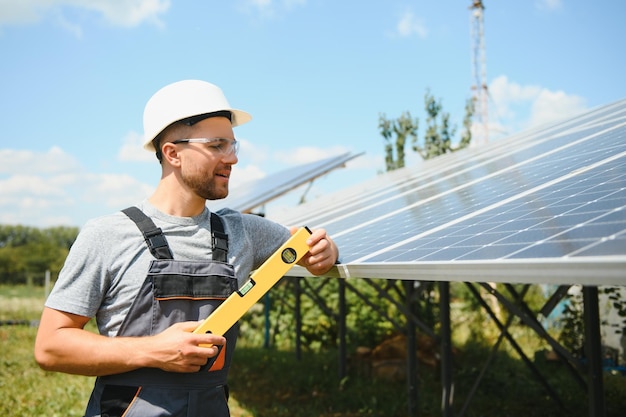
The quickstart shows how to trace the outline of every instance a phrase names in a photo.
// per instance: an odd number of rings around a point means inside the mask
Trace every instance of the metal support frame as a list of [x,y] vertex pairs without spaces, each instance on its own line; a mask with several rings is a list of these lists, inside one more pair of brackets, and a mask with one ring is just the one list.
[[[476,283],[496,298],[511,314],[503,324],[472,282],[464,283],[498,328],[501,333],[457,416],[463,417],[502,341],[507,340],[553,400],[567,413],[566,406],[535,365],[525,354],[508,330],[516,316],[540,337],[547,341],[582,387],[589,393],[589,417],[606,417],[602,369],[602,358],[599,325],[598,288],[583,286],[586,366],[550,336],[525,303],[524,297],[531,284],[525,284],[520,293],[510,284],[504,284],[513,301],[503,295],[493,287],[485,283]],[[418,328],[438,341],[441,351],[442,417],[454,416],[454,391],[450,312],[450,281],[439,281],[440,332],[439,336],[417,317],[415,280],[387,280],[384,286],[370,280],[364,281],[378,292],[377,296],[387,299],[406,317],[407,353],[407,376],[408,410],[410,416],[416,416],[418,412],[419,391],[416,334]],[[296,357],[301,358],[301,296],[306,295],[312,300],[330,317],[336,320],[338,328],[339,363],[339,378],[344,378],[347,374],[346,313],[347,315],[346,290],[351,291],[373,309],[399,329],[403,327],[346,280],[339,280],[339,299],[338,312],[334,312],[319,295],[319,291],[328,281],[328,277],[316,288],[303,279],[297,277],[293,282],[295,294],[296,342]],[[566,293],[568,286],[560,286],[540,310],[538,314],[549,314]],[[399,303],[388,294],[393,291],[405,299]],[[588,381],[583,379],[579,373],[587,373]],[[399,281],[404,294],[399,291]]]
[[[510,333],[507,330],[511,323],[514,316],[510,316],[506,325],[503,325],[491,308],[485,301],[480,294],[472,284],[466,283],[471,292],[485,310],[501,332],[499,341],[494,347],[491,355],[481,374],[480,379],[481,379],[489,365],[500,343],[500,340],[503,336],[508,341],[522,360],[533,374],[542,384],[553,400],[559,404],[561,408],[565,409],[564,404],[554,389],[550,385],[530,359],[526,355]],[[489,288],[491,292],[500,295],[494,288],[484,283],[483,287]],[[504,298],[506,302],[505,306],[512,307],[514,305]],[[464,412],[471,399],[471,395],[467,400],[466,404],[463,408]],[[480,380],[477,381],[472,391],[472,396],[476,389]],[[523,302],[519,298],[517,302]],[[516,313],[509,308],[512,313]],[[527,289],[525,287],[524,294]]]
[[510,284],[505,284],[507,288],[517,300],[518,306],[510,301],[492,287],[484,283],[479,284],[498,299],[498,301],[512,313],[519,317],[524,323],[536,332],[538,336],[545,340],[552,348],[564,361],[573,376],[579,383],[583,389],[586,388],[585,382],[575,368],[577,368],[580,372],[584,372],[584,368],[580,362],[564,347],[549,334],[534,316],[523,301],[519,299],[519,295],[515,292]]
[[508,329],[511,324],[512,324],[514,317],[512,314],[507,320],[501,331],[500,335],[492,348],[491,352],[489,356],[484,364],[482,369],[475,381],[467,396],[467,398],[461,409],[459,415],[460,417],[464,416],[468,408],[470,403],[477,391],[479,386],[485,375],[488,369],[491,365],[494,359],[495,359],[495,355],[500,345],[505,338],[505,336],[509,336]]

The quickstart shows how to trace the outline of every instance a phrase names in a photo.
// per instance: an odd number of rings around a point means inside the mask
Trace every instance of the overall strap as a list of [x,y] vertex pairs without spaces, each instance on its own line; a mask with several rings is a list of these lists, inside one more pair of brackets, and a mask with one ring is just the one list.
[[142,233],[149,249],[153,256],[158,259],[173,259],[173,256],[169,247],[167,241],[160,228],[157,227],[152,220],[139,209],[137,207],[131,206],[121,211],[134,221],[139,229]]
[[223,223],[220,217],[216,213],[211,212],[210,220],[211,224],[212,243],[212,260],[227,263],[228,245],[228,235],[224,233],[224,228]]
[[[174,259],[169,247],[166,239],[161,229],[156,226],[152,220],[139,209],[136,207],[132,206],[122,210],[130,219],[134,221],[139,229],[142,233],[151,253],[158,259]],[[228,236],[224,231],[223,223],[220,217],[216,214],[211,212],[210,220],[211,224],[212,246],[212,260],[227,263],[228,246]]]

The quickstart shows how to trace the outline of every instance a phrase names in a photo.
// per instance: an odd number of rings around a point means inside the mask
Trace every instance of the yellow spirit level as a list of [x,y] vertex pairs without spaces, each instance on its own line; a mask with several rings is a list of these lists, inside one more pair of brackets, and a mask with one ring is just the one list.
[[312,232],[306,227],[302,227],[259,267],[239,289],[238,291],[232,294],[192,332],[197,334],[210,333],[222,336],[266,293],[279,281],[286,272],[308,252],[309,248],[306,241]]

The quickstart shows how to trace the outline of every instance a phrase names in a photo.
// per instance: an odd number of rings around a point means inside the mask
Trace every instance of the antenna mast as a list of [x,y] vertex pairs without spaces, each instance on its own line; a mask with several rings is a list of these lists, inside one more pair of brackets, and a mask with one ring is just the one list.
[[488,89],[486,75],[486,60],[483,22],[484,6],[482,0],[473,0],[470,8],[470,26],[472,49],[472,66],[473,74],[472,97],[474,105],[474,115],[473,134],[476,139],[476,144],[483,144],[488,142]]

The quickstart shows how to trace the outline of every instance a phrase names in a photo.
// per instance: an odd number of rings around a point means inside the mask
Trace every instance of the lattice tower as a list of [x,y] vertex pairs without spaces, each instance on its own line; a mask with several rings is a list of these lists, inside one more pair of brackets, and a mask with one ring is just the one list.
[[484,6],[482,0],[473,0],[470,8],[470,28],[472,55],[472,68],[473,74],[472,97],[474,104],[474,115],[473,134],[476,144],[488,143],[488,90],[486,74],[486,58],[484,36]]

